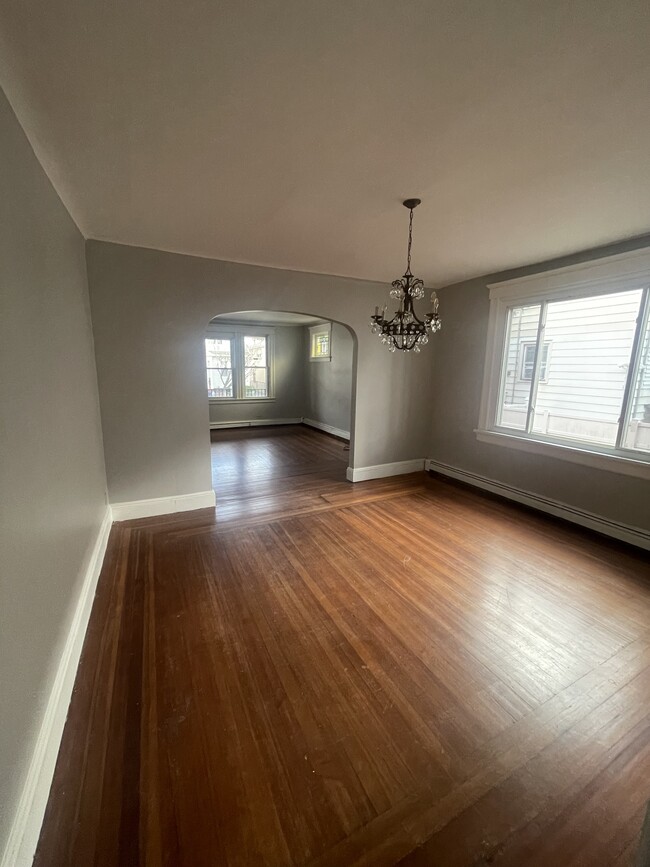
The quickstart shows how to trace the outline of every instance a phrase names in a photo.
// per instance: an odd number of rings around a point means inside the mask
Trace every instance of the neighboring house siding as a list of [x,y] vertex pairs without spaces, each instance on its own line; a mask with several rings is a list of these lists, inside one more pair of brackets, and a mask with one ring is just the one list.
[[[621,408],[641,291],[609,296],[599,302],[592,298],[576,299],[561,305],[549,305],[543,342],[549,346],[544,379],[540,379],[535,406],[535,430],[547,433],[582,436],[605,442],[614,436]],[[523,359],[526,345],[536,341],[539,306],[528,306],[513,311],[503,392],[503,424],[524,425],[531,382],[524,377]],[[634,418],[643,419],[645,403],[650,402],[650,375],[646,368],[635,406]]]

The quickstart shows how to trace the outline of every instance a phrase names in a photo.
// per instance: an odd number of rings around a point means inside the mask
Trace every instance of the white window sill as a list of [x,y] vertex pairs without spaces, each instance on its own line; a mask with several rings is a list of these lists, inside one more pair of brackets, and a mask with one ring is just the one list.
[[585,447],[577,447],[573,445],[547,442],[535,439],[497,431],[477,429],[475,433],[479,441],[512,448],[526,452],[544,455],[567,461],[639,478],[650,480],[650,461],[616,454],[609,454],[597,451],[592,451]]
[[210,404],[234,404],[263,403],[274,402],[276,398],[272,397],[258,398],[208,398]]
[[328,357],[310,357],[310,362],[331,362],[331,356],[326,356]]

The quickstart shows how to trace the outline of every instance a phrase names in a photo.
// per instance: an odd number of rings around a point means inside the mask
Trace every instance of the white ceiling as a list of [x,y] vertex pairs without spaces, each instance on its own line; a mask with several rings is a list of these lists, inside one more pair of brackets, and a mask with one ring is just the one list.
[[650,231],[650,4],[645,0],[202,0],[10,0],[0,6],[0,74],[8,96],[54,184],[85,236],[226,259],[304,270],[390,280],[403,271],[407,213],[399,205],[404,196],[419,196],[425,201],[416,213],[414,270],[434,286]]
[[242,322],[253,322],[258,324],[271,325],[304,326],[309,326],[322,323],[324,320],[306,315],[294,313],[275,311],[245,311],[240,312],[221,314],[210,321],[216,323],[224,320]]

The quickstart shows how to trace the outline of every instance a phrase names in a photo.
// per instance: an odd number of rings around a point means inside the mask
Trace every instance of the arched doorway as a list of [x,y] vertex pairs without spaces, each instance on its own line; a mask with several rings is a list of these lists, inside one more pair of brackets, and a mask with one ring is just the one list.
[[357,344],[356,336],[350,326],[309,313],[267,310],[222,312],[211,319],[205,332],[207,397],[209,412],[213,485],[222,514],[229,509],[243,513],[271,507],[273,498],[289,508],[298,496],[313,496],[317,488],[345,481],[354,442],[354,414]]

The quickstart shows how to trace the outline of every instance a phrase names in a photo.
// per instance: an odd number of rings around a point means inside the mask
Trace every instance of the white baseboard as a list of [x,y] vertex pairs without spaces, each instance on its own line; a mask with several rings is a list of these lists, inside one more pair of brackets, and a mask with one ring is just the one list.
[[350,440],[350,431],[346,431],[324,423],[308,418],[303,418],[302,421],[304,424],[326,432],[346,440]]
[[1,862],[0,867],[28,867],[32,864],[46,807],[81,653],[112,522],[111,509],[107,506],[104,518],[89,557],[78,600],[45,710],[19,801]]
[[581,510],[555,500],[543,497],[488,478],[429,459],[426,460],[426,469],[430,470],[502,496],[544,512],[591,529],[600,533],[645,549],[650,551],[650,534],[644,530],[607,519],[586,511]]
[[356,482],[405,474],[412,473],[424,470],[425,460],[424,458],[410,460],[356,468],[348,467],[346,473],[348,481]]
[[206,508],[214,508],[216,503],[214,490],[210,490],[189,494],[110,504],[114,521],[122,521],[168,514]]
[[267,426],[284,425],[299,424],[304,420],[300,417],[296,418],[264,419],[241,420],[237,421],[210,422],[210,429],[222,429],[244,427]]

